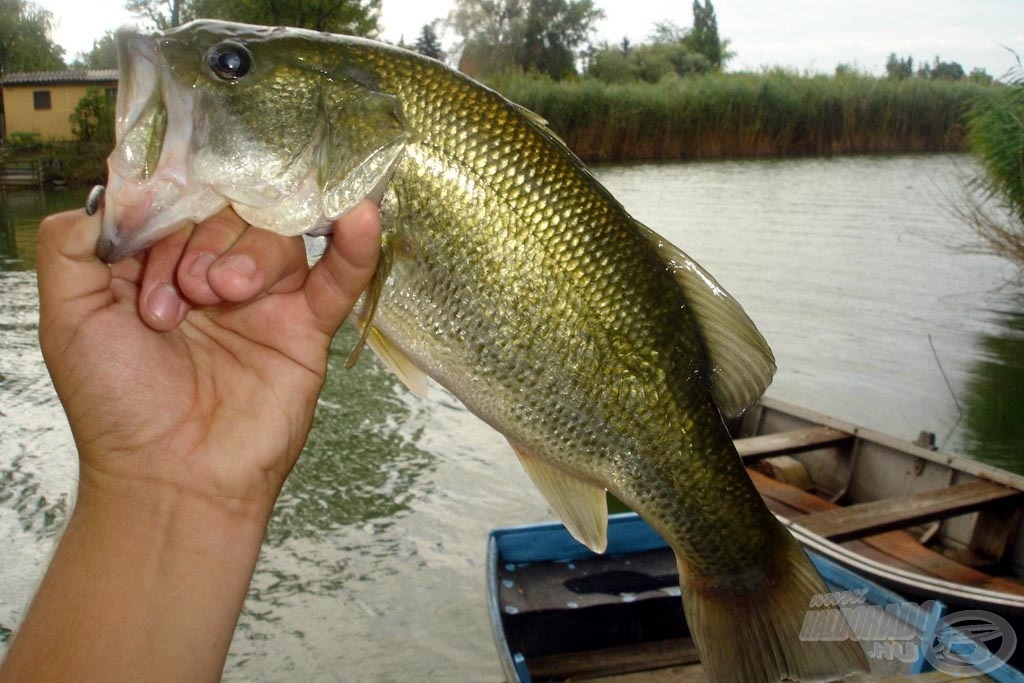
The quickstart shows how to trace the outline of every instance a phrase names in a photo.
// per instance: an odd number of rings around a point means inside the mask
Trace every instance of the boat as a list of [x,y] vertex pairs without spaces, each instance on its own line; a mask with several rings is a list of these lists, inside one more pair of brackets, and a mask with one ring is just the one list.
[[766,503],[806,547],[916,602],[937,598],[953,609],[979,609],[997,613],[1017,626],[1024,626],[1024,534],[1020,533],[1024,508],[1024,477],[962,456],[935,451],[933,436],[925,433],[914,444],[777,400],[764,398],[731,426],[741,458]]
[[[802,544],[833,592],[853,592],[882,611],[896,604],[903,634],[913,633],[911,640],[891,638],[865,643],[874,679],[917,683],[962,679],[1024,682],[1014,644],[1024,617],[1024,585],[1020,582],[1023,550],[1018,539],[1024,478],[975,461],[933,450],[930,437],[913,444],[766,397],[730,426],[740,455],[766,503]],[[674,557],[662,539],[634,513],[610,516],[608,551],[597,556],[575,541],[557,522],[494,529],[488,547],[488,597],[492,628],[506,678],[512,683],[572,680],[611,682],[704,681],[683,614]],[[996,668],[952,675],[942,669],[942,645],[952,632],[959,634],[959,645]],[[999,634],[997,652],[990,653],[977,635]]]

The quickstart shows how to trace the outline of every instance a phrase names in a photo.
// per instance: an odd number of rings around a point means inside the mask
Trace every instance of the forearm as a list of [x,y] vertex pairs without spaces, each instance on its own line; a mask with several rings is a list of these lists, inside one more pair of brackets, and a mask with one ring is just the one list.
[[83,483],[71,518],[40,587],[0,669],[0,680],[218,681],[258,554],[270,509],[232,508],[163,486],[144,483],[108,487]]

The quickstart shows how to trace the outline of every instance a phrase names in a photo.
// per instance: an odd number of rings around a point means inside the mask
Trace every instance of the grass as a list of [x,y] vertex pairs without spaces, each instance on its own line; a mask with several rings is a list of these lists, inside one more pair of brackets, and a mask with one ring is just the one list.
[[625,161],[629,160],[942,151],[964,150],[964,117],[973,100],[989,87],[972,83],[913,79],[892,81],[857,75],[803,77],[786,71],[774,70],[759,74],[717,74],[685,78],[670,77],[656,84],[636,83],[613,85],[590,79],[557,83],[537,77],[508,76],[495,79],[491,84],[512,100],[539,113],[580,157],[589,161]]
[[967,117],[967,140],[983,172],[971,186],[975,193],[968,192],[961,214],[991,252],[1010,259],[1018,266],[1020,275],[1024,280],[1024,69],[1019,60],[1007,85],[985,91],[977,97]]

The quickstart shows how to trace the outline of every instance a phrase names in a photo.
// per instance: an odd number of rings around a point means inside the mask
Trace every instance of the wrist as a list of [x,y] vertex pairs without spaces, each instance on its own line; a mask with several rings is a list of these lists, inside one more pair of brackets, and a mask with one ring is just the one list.
[[262,543],[270,508],[234,502],[230,504],[161,483],[113,478],[83,467],[76,504],[41,586],[13,642],[0,677],[8,673],[13,681],[30,672],[35,679],[158,680],[218,681]]
[[218,492],[213,485],[193,487],[177,483],[170,479],[148,475],[122,474],[95,467],[83,459],[80,463],[78,490],[73,514],[102,513],[116,517],[124,513],[140,524],[168,532],[192,529],[197,522],[202,522],[201,527],[212,535],[222,532],[251,543],[254,538],[261,541],[280,489],[280,484],[252,487],[243,494]]
[[[97,471],[82,463],[77,494],[69,522],[69,528],[75,525],[88,526],[139,548],[174,557],[179,553],[190,552],[200,561],[210,560],[219,561],[226,552],[236,559],[257,555],[273,508],[273,500],[262,497],[250,500],[216,496],[161,481],[136,479]],[[214,552],[208,557],[205,553],[208,548]]]

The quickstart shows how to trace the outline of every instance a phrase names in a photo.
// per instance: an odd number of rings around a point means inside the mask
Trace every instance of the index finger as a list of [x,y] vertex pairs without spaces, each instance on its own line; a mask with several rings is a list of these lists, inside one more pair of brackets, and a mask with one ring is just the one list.
[[40,328],[41,332],[53,321],[59,320],[63,326],[73,329],[77,322],[88,314],[114,302],[110,286],[112,277],[110,267],[98,259],[95,253],[96,243],[100,233],[101,220],[99,215],[87,216],[83,209],[48,216],[42,221],[38,231],[37,272],[40,303]]

